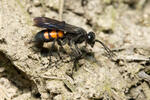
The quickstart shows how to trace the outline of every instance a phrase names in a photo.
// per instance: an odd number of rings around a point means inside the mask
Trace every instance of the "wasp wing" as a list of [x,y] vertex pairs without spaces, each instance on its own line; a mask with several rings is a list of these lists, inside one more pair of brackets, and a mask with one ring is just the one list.
[[78,27],[77,27],[73,25],[68,24],[63,21],[60,21],[45,17],[36,17],[35,19],[34,17],[34,22],[35,24],[34,25],[38,27],[44,28],[51,29],[59,30],[71,33],[77,33],[81,30],[84,30],[82,28]]

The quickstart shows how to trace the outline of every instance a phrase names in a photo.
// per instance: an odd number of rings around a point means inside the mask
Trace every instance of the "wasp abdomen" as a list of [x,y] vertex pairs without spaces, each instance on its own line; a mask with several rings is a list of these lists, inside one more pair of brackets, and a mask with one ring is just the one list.
[[43,30],[39,32],[38,32],[35,37],[35,41],[40,42],[50,42],[56,39],[58,39],[63,38],[64,34],[62,31],[50,30]]

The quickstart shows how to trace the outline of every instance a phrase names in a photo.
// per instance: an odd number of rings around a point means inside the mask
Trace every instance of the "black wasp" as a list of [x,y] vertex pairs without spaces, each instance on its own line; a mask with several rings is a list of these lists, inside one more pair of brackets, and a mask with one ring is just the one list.
[[[95,34],[96,33],[92,32],[87,33],[83,28],[68,24],[66,22],[62,21],[60,21],[45,17],[38,17],[34,18],[34,25],[38,27],[44,28],[46,29],[39,32],[35,35],[35,42],[42,44],[45,42],[53,42],[52,46],[57,42],[59,46],[63,47],[62,46],[67,43],[72,50],[74,50],[78,58],[82,54],[79,48],[78,49],[78,44],[85,42],[85,44],[89,44],[92,48],[94,46],[95,42],[97,42],[101,44],[110,56],[114,55],[113,54],[109,48],[100,41],[96,39],[95,38]],[[74,49],[72,48],[73,46],[75,47]]]

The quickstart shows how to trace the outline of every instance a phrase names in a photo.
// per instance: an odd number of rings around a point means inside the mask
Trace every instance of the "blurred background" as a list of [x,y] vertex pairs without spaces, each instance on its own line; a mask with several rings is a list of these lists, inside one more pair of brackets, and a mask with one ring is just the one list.
[[[150,0],[0,0],[0,72],[0,100],[150,100],[150,28]],[[87,47],[88,50],[94,54],[90,55],[85,55],[85,57],[78,62],[79,69],[71,76],[70,74],[74,65],[74,62],[65,63],[58,60],[54,53],[52,60],[57,62],[51,65],[50,66],[49,56],[43,56],[38,52],[31,51],[32,44],[26,44],[26,42],[32,39],[35,34],[42,29],[33,26],[33,18],[43,16],[51,18],[84,28],[88,32],[93,30],[96,34],[96,38],[105,43],[117,56],[112,60],[106,57],[105,52],[101,45],[97,44],[93,48]],[[66,54],[62,54],[65,61],[70,57]]]

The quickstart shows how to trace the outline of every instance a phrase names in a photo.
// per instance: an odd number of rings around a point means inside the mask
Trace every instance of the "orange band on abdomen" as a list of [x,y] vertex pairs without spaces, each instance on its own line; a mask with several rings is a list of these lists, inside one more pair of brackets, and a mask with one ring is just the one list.
[[44,34],[44,38],[47,39],[49,39],[49,35],[47,30]]
[[58,31],[58,37],[61,38],[62,38],[64,34],[63,33],[62,31]]
[[50,32],[50,36],[53,38],[57,39],[57,32],[54,30]]

